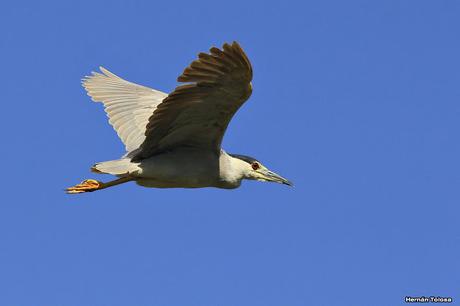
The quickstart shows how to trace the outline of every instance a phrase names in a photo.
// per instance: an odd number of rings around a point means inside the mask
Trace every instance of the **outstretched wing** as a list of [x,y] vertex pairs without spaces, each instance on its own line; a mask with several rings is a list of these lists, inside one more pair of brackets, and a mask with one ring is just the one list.
[[239,108],[251,95],[252,68],[249,60],[237,42],[230,44],[224,44],[222,50],[214,47],[210,49],[210,54],[200,53],[197,60],[193,61],[178,78],[179,82],[190,83],[178,87],[166,97],[153,113],[149,120],[146,130],[146,137],[140,148],[133,157],[134,160],[140,160],[165,151],[180,147],[194,147],[206,149],[219,153],[222,139],[226,129],[232,117]]
[[113,126],[126,148],[127,152],[137,149],[145,139],[145,131],[149,118],[156,108],[168,94],[153,89],[132,83],[125,80],[110,72],[102,67],[100,67],[101,73],[93,72],[92,75],[83,79],[82,84],[93,101],[103,103],[111,125]]

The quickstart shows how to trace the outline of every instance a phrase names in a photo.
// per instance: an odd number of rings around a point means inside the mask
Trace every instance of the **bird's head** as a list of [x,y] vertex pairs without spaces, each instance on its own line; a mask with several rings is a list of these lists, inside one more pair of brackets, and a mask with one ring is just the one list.
[[287,185],[289,186],[293,186],[293,183],[274,172],[271,171],[267,168],[259,161],[251,157],[243,155],[231,154],[229,155],[243,162],[238,163],[239,167],[242,168],[243,178],[248,179],[261,181],[268,182],[274,182]]

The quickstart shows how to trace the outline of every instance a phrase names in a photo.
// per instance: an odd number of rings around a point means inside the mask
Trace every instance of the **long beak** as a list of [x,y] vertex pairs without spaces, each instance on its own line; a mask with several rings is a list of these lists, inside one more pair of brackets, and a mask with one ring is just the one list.
[[263,170],[259,172],[264,176],[264,179],[268,180],[266,181],[274,182],[287,185],[292,187],[293,185],[293,183],[285,178],[271,171],[267,170]]

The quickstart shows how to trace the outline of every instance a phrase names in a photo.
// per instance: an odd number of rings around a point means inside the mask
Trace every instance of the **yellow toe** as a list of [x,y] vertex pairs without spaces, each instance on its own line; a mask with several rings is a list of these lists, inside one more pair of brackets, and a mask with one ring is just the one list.
[[69,194],[76,194],[80,193],[91,192],[100,189],[102,185],[102,183],[96,180],[92,179],[88,179],[81,182],[81,183],[71,187],[67,188],[66,191]]

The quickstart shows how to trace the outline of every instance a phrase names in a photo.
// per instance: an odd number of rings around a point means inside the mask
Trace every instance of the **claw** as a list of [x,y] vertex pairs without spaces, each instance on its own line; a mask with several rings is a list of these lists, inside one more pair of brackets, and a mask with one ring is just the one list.
[[88,179],[81,182],[81,183],[71,187],[67,188],[66,191],[69,194],[75,194],[87,192],[92,192],[94,191],[102,188],[102,183],[96,180],[92,179]]

